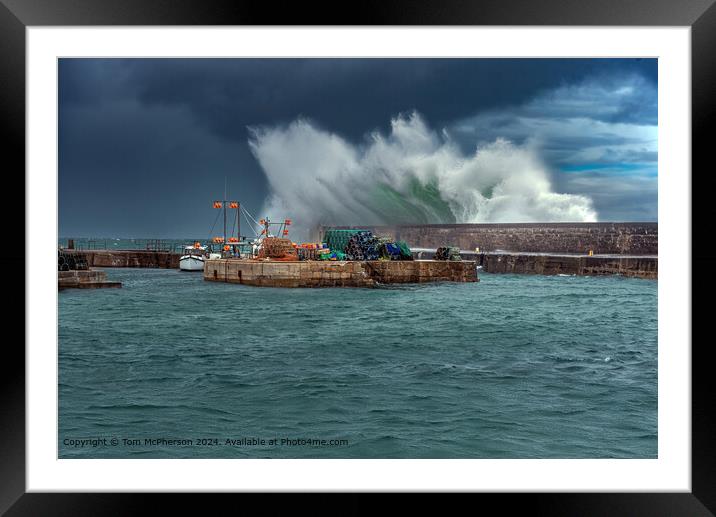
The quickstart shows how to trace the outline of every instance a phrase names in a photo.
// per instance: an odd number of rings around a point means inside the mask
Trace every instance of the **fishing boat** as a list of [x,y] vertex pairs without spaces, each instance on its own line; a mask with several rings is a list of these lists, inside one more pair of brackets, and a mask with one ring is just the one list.
[[192,245],[184,247],[184,252],[179,260],[179,268],[183,271],[203,271],[205,262],[209,257],[206,246],[202,246],[199,242],[196,242]]
[[[287,228],[292,222],[288,219],[280,223],[269,222],[268,218],[257,221],[252,216],[242,205],[239,201],[227,199],[227,185],[225,181],[224,199],[214,200],[212,204],[213,208],[219,210],[209,232],[212,236],[219,220],[223,214],[223,236],[213,236],[203,259],[208,260],[223,258],[250,259],[257,256],[265,238],[274,237],[270,231],[272,226],[279,225],[279,233],[287,238],[288,232]],[[241,234],[241,218],[242,214],[255,236],[251,239]],[[229,215],[227,209],[236,211],[234,215]],[[261,234],[254,227],[262,228]],[[233,224],[233,228],[228,227],[229,222]]]
[[[216,236],[212,238],[209,251],[207,255],[207,259],[224,258],[251,258],[256,254],[257,244],[255,240],[250,240],[241,235],[241,215],[243,214],[247,221],[252,222],[256,225],[259,225],[240,203],[235,200],[226,200],[226,184],[225,187],[224,200],[215,200],[213,203],[213,208],[221,210],[217,215],[213,225],[211,226],[210,235],[213,231],[219,218],[223,213],[223,236]],[[229,230],[227,226],[228,222],[228,217],[227,208],[236,210],[236,215],[230,217],[233,221],[233,229]],[[233,236],[235,230],[236,236]]]

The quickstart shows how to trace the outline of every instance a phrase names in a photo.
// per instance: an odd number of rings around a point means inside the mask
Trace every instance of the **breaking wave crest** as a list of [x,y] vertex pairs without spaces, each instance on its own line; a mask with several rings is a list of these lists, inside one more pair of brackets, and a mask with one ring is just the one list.
[[362,145],[354,145],[337,135],[318,128],[307,119],[299,119],[286,126],[250,128],[249,145],[268,179],[270,194],[261,213],[278,218],[291,217],[300,225],[299,230],[308,231],[318,225],[433,224],[439,223],[596,221],[597,214],[589,197],[553,192],[548,170],[541,160],[535,147],[529,144],[517,145],[503,139],[478,147],[472,155],[465,155],[446,132],[438,133],[430,129],[416,112],[392,118],[390,134],[372,133]]

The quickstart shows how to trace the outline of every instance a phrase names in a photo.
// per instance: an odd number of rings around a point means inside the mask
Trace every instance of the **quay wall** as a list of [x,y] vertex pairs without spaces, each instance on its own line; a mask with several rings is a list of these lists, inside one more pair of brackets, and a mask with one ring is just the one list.
[[436,261],[321,261],[283,262],[227,259],[213,259],[205,262],[204,279],[210,281],[234,283],[268,287],[370,287],[380,284],[401,283],[450,282],[478,282],[477,271],[475,262],[469,261],[456,262]]
[[58,290],[69,288],[117,288],[122,286],[121,282],[107,281],[106,276],[106,272],[102,271],[88,270],[72,270],[68,271],[58,271]]
[[90,267],[118,267],[141,268],[155,268],[178,269],[180,254],[171,252],[161,251],[129,250],[76,250],[72,253],[84,255]]
[[435,248],[448,245],[457,246],[464,250],[497,251],[567,253],[586,253],[590,250],[598,254],[658,255],[658,222],[598,222],[594,223],[509,223],[398,225],[376,226],[367,225],[349,226],[322,226],[317,229],[316,239],[322,239],[327,228],[360,228],[370,230],[375,234],[406,242],[410,247]]
[[554,275],[561,274],[587,276],[616,275],[649,279],[658,279],[658,258],[654,256],[580,256],[536,254],[501,253],[479,253],[477,257],[477,263],[482,266],[482,271],[490,273],[504,273]]

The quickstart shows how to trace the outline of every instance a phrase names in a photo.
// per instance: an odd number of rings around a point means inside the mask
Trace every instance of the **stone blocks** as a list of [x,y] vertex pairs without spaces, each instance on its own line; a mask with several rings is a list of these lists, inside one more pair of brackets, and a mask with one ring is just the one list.
[[283,287],[370,287],[380,284],[405,283],[417,283],[443,281],[462,282],[478,282],[475,262],[468,261],[456,262],[426,261],[372,261],[368,262],[350,261],[318,261],[282,262],[225,259],[207,260],[205,267],[204,280],[262,286]]

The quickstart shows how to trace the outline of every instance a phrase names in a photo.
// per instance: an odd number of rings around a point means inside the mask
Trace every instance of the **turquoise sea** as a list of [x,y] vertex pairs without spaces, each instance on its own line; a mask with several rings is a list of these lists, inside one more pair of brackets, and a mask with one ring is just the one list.
[[59,293],[59,457],[66,458],[655,458],[657,454],[657,281],[616,277],[526,276],[480,274],[480,283],[393,286],[373,289],[279,289],[204,282],[201,274],[155,269],[107,269],[109,279],[123,282],[122,289],[66,290]]

